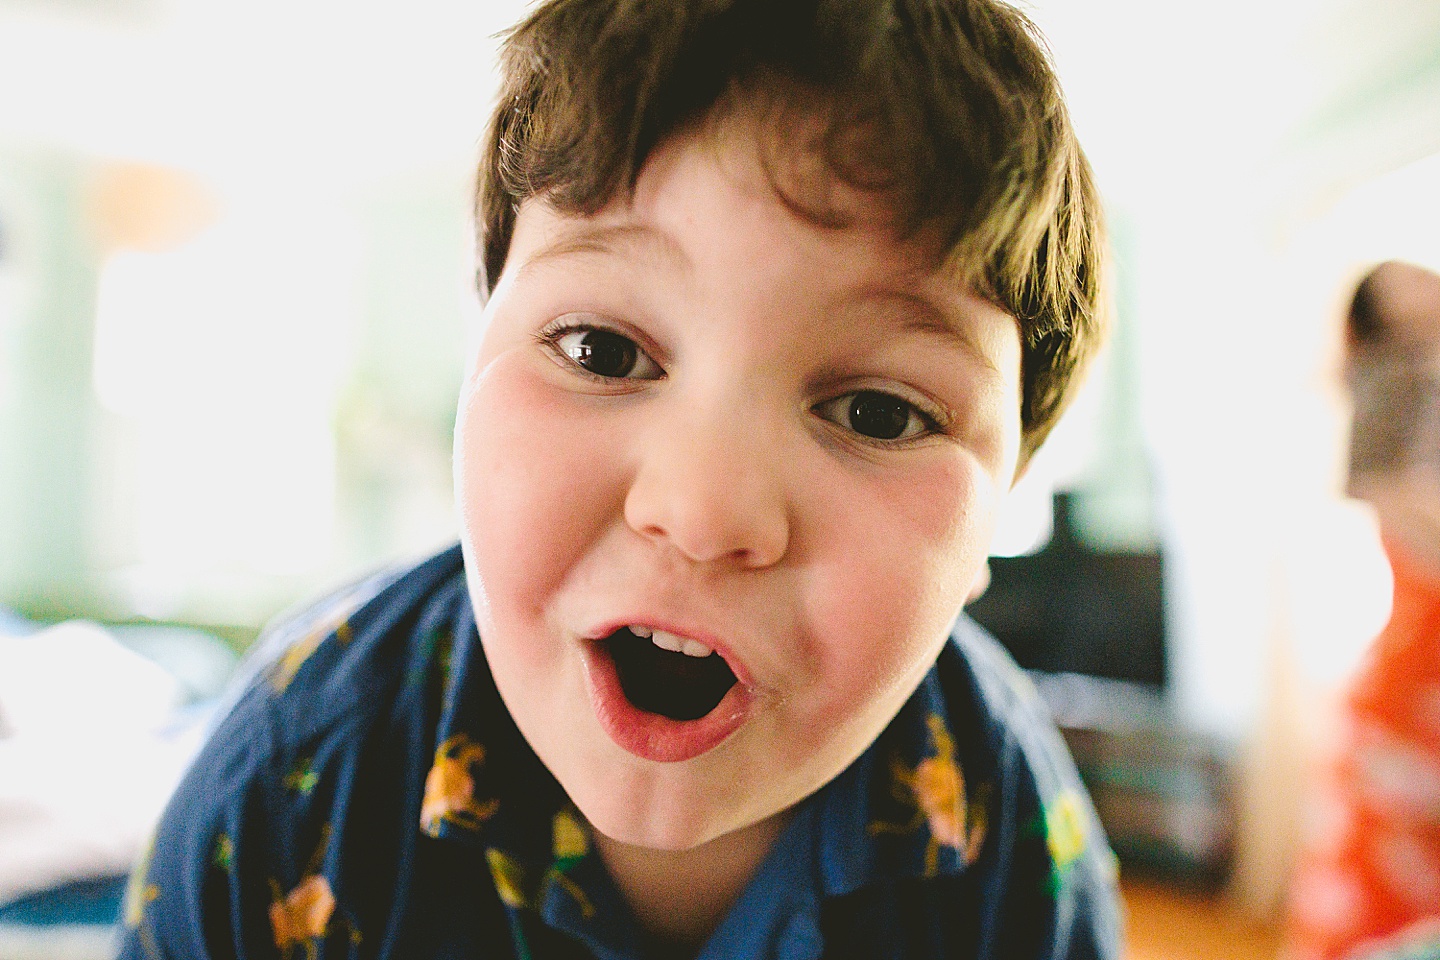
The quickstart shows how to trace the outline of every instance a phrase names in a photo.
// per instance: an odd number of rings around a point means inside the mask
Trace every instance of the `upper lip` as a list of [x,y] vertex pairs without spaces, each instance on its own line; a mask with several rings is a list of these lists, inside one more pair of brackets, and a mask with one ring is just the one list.
[[622,628],[638,625],[700,642],[720,655],[741,685],[747,688],[754,688],[750,675],[744,664],[735,654],[728,643],[708,632],[681,625],[669,620],[643,615],[628,618],[622,617],[607,620],[597,627],[582,634],[585,639],[597,642],[603,640]]

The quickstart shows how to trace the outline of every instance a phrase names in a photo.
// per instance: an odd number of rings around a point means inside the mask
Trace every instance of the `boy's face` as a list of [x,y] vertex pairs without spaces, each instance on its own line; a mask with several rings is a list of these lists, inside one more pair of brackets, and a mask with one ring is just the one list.
[[822,786],[852,762],[891,720],[930,667],[983,564],[997,506],[1013,480],[1020,437],[1020,339],[1013,317],[945,283],[922,248],[895,239],[872,200],[834,184],[828,198],[859,216],[851,227],[823,227],[798,216],[780,199],[759,160],[756,125],[735,118],[664,143],[644,167],[631,202],[616,201],[593,217],[562,214],[536,198],[521,205],[504,273],[486,309],[488,324],[462,393],[456,437],[456,466],[467,568],[481,635],[500,693],[523,734],[593,826],[616,841],[678,850],[766,821]]

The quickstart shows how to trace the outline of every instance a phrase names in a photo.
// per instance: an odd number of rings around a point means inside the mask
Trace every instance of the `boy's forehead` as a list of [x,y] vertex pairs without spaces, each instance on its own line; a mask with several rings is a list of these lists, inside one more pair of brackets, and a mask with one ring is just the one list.
[[716,238],[723,236],[727,223],[764,231],[752,240],[780,244],[779,254],[790,248],[850,249],[856,252],[842,266],[874,265],[910,286],[957,285],[954,275],[942,270],[936,244],[928,234],[905,235],[899,228],[892,198],[882,191],[861,190],[837,176],[804,122],[796,126],[794,138],[782,138],[770,115],[744,111],[722,114],[685,128],[665,139],[650,153],[631,190],[620,190],[597,212],[570,211],[541,196],[526,200],[521,209],[540,207],[545,211],[528,219],[545,222],[543,236],[522,237],[524,224],[517,223],[516,247],[527,247],[541,259],[573,253],[591,252],[658,258],[680,267],[688,266],[690,254],[678,237],[689,233],[695,217],[711,211]]

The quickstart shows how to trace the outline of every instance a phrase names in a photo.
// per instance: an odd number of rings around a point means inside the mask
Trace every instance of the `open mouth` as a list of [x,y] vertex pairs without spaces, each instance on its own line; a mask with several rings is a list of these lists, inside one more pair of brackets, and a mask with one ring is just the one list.
[[738,679],[720,654],[694,641],[658,631],[633,626],[619,629],[606,638],[624,695],[637,709],[678,721],[696,720],[712,713]]

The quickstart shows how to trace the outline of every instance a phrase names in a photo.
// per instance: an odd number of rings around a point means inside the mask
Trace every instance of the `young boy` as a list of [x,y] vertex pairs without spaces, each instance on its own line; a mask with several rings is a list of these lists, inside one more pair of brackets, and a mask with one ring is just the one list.
[[994,0],[548,0],[506,39],[500,101],[482,161],[478,198],[487,324],[462,392],[455,444],[462,544],[414,568],[370,579],[276,629],[266,661],[173,800],[130,897],[125,956],[754,958],[875,957],[1114,957],[1119,950],[1112,859],[1069,761],[1022,674],[960,610],[982,571],[996,507],[1050,427],[1099,337],[1101,242],[1096,196],[1049,67],[1028,22]]

